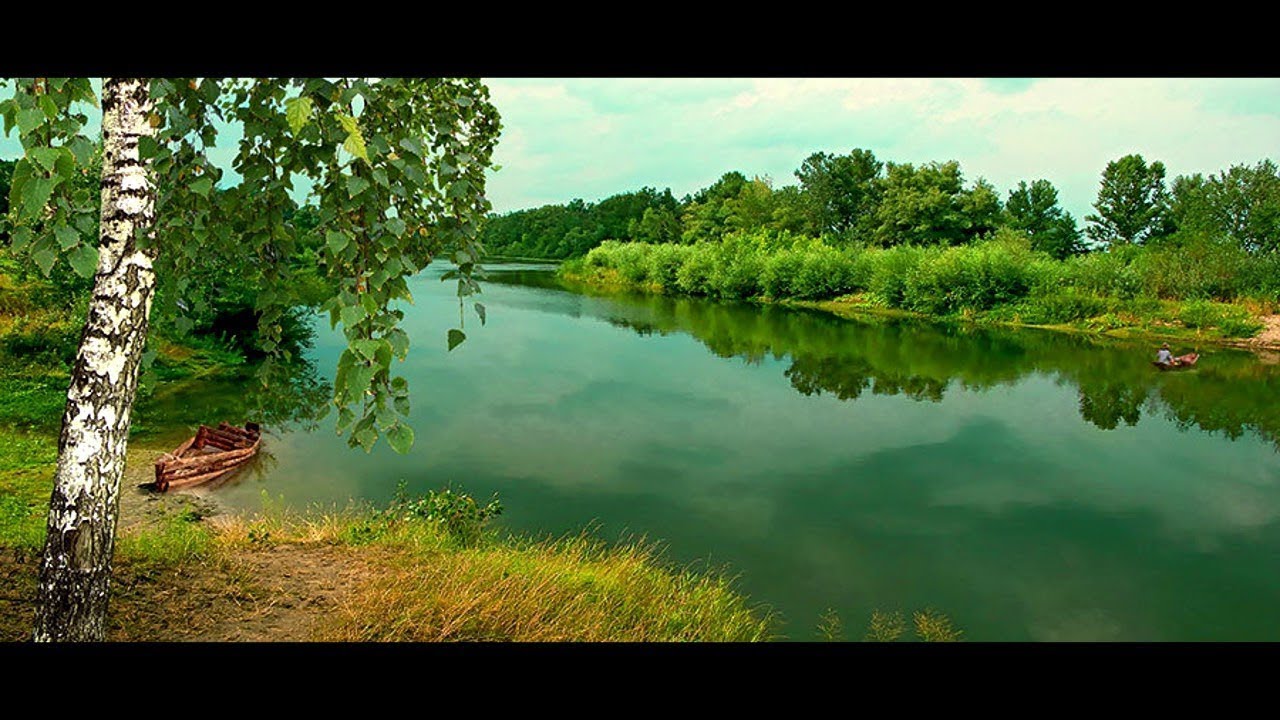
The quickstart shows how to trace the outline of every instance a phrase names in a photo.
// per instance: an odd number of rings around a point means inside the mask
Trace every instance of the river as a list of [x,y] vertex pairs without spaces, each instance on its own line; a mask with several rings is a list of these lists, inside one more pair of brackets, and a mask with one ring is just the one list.
[[[857,323],[814,311],[683,298],[580,294],[562,289],[546,266],[493,266],[484,288],[487,326],[467,309],[466,342],[448,353],[445,332],[458,321],[457,299],[434,267],[410,282],[415,298],[403,325],[414,341],[408,359],[395,368],[410,381],[416,442],[409,455],[396,455],[381,441],[371,455],[350,448],[333,431],[334,420],[270,426],[264,467],[215,491],[230,506],[257,509],[265,494],[289,506],[341,506],[353,499],[384,504],[402,479],[416,492],[449,485],[483,499],[497,492],[505,507],[501,527],[542,536],[589,531],[606,540],[641,536],[661,541],[671,562],[728,570],[748,596],[777,610],[791,639],[814,639],[820,614],[837,611],[851,639],[859,639],[872,610],[941,610],[972,640],[1280,640],[1280,367],[1246,352],[1209,348],[1193,370],[1162,373],[1150,366],[1151,344],[1106,342],[1037,330],[986,330],[902,320]],[[330,378],[344,340],[319,317],[312,356],[322,378]],[[212,412],[195,397],[175,400],[188,415]]]

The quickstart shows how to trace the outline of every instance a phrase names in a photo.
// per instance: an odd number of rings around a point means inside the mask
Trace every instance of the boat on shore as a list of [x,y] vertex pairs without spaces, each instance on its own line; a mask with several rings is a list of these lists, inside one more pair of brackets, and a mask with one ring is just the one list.
[[155,478],[154,489],[161,492],[203,484],[223,479],[250,461],[258,452],[261,442],[261,429],[257,423],[249,422],[243,427],[234,426],[222,421],[216,428],[201,425],[195,436],[189,439],[172,452],[163,454],[155,463]]
[[1184,369],[1194,366],[1198,360],[1199,354],[1194,352],[1173,358],[1170,363],[1166,364],[1154,360],[1152,364],[1162,371],[1167,370]]

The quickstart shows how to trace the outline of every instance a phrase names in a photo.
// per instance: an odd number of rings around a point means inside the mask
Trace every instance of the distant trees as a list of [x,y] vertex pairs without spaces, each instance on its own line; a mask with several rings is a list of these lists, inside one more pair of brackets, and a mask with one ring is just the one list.
[[1131,154],[1109,163],[1103,173],[1100,190],[1094,207],[1097,212],[1086,217],[1089,223],[1087,234],[1094,241],[1105,245],[1140,244],[1171,229],[1166,224],[1169,207],[1169,197],[1165,184],[1165,166],[1158,161],[1147,164],[1140,154]]
[[1252,253],[1280,251],[1280,174],[1275,163],[1268,159],[1251,166],[1245,165],[1233,166],[1223,173],[1206,178],[1199,174],[1178,177],[1173,184],[1170,216],[1178,229],[1201,233],[1219,234],[1237,243],[1245,250]]
[[855,149],[844,155],[821,152],[811,153],[794,173],[799,183],[776,188],[767,177],[750,177],[739,171],[726,172],[710,185],[677,201],[668,190],[647,189],[615,195],[594,204],[579,201],[491,216],[482,231],[485,246],[492,254],[563,258],[583,255],[607,239],[657,244],[721,242],[730,232],[758,230],[821,237],[830,245],[963,245],[1006,227],[1027,237],[1033,249],[1059,259],[1094,249],[1152,242],[1205,242],[1207,247],[1228,243],[1252,253],[1280,252],[1280,172],[1270,159],[1205,177],[1199,174],[1174,178],[1167,186],[1165,165],[1133,153],[1108,163],[1103,173],[1098,195],[1084,231],[1060,204],[1058,189],[1047,179],[1018,182],[1002,204],[999,192],[983,178],[967,184],[957,161],[920,164],[882,162],[869,150]]
[[1033,249],[1045,252],[1059,260],[1084,251],[1074,217],[1058,206],[1058,192],[1049,180],[1037,179],[1029,185],[1024,181],[1020,181],[1017,188],[1011,190],[1005,206],[1004,221],[1007,226],[1025,234],[1030,238]]

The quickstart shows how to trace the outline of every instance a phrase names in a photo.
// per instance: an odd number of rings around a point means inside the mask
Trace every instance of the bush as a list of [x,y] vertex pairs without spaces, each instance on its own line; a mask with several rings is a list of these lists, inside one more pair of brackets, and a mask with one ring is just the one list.
[[36,358],[46,358],[70,365],[74,360],[78,349],[82,327],[70,320],[52,320],[44,315],[25,315],[17,318],[0,336],[0,350],[10,356],[29,359]]
[[1245,270],[1253,261],[1237,243],[1217,241],[1211,238],[1198,236],[1181,241],[1172,240],[1159,247],[1149,249],[1135,260],[1135,268],[1142,277],[1145,291],[1157,297],[1177,299],[1214,299],[1227,301],[1235,299],[1244,291]]
[[900,245],[890,249],[865,252],[862,256],[869,261],[869,270],[865,268],[855,272],[867,275],[866,286],[877,300],[890,307],[900,308],[905,306],[907,278],[929,252],[916,246]]
[[931,314],[946,314],[969,310],[984,310],[1021,299],[1029,293],[1032,281],[1028,268],[1031,251],[1006,243],[985,242],[977,245],[929,252],[908,272],[904,289],[904,305],[910,309]]
[[470,495],[447,488],[441,491],[429,491],[427,495],[414,498],[408,496],[406,483],[402,480],[398,485],[395,497],[387,510],[383,511],[385,517],[401,520],[422,520],[435,523],[452,537],[465,544],[472,544],[481,537],[488,521],[502,513],[502,507],[495,494],[487,504],[481,505]]
[[1033,324],[1061,324],[1091,318],[1111,311],[1114,307],[1114,301],[1071,287],[1064,287],[1055,292],[1037,294],[1018,306],[1020,321]]
[[775,298],[795,297],[795,281],[799,275],[804,262],[804,255],[803,251],[788,249],[778,252],[768,257],[765,261],[761,279],[762,289],[766,295]]
[[1246,309],[1235,306],[1194,299],[1184,304],[1180,310],[1177,317],[1186,327],[1207,329],[1216,328],[1225,335],[1235,337],[1249,337],[1263,327]]
[[686,246],[670,244],[652,245],[648,253],[647,266],[647,276],[650,282],[660,285],[663,289],[672,291],[676,289],[678,271],[687,258],[690,249]]
[[1141,294],[1143,287],[1143,279],[1137,269],[1131,267],[1130,260],[1138,248],[1130,246],[1103,252],[1096,252],[1070,258],[1063,262],[1061,281],[1094,294],[1115,296],[1124,299],[1131,299]]
[[716,251],[715,246],[709,243],[701,243],[692,247],[677,273],[676,287],[679,292],[691,295],[708,295],[712,294],[711,276],[715,269],[716,259]]

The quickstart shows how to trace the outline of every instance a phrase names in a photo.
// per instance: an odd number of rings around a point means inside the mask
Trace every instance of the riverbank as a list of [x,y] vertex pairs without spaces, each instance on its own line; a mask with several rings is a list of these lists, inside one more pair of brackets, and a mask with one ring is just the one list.
[[[1060,262],[1031,251],[1022,238],[1006,237],[971,246],[948,248],[837,249],[815,241],[791,240],[792,244],[751,236],[734,236],[718,244],[690,246],[606,242],[583,257],[563,264],[557,274],[572,287],[741,300],[813,308],[844,317],[892,316],[981,325],[1031,327],[1098,336],[1271,351],[1280,350],[1280,302],[1270,289],[1254,290],[1252,295],[1168,297],[1167,259],[1149,251],[1126,258],[1123,253],[1094,255]],[[1248,289],[1271,281],[1216,276],[1196,281],[1222,295],[1231,282]]]
[[[339,512],[285,512],[269,507],[248,516],[229,513],[209,495],[147,492],[155,457],[177,445],[198,423],[251,416],[270,424],[305,418],[332,395],[325,384],[286,378],[278,396],[251,391],[256,369],[243,353],[213,339],[190,336],[181,341],[152,336],[155,358],[136,403],[121,498],[113,576],[109,640],[167,641],[417,640],[756,641],[775,637],[777,622],[768,610],[751,605],[722,574],[669,566],[651,544],[607,545],[586,536],[534,540],[479,528],[451,526],[410,511],[355,506]],[[57,454],[57,437],[84,311],[46,281],[19,282],[0,271],[0,640],[24,640],[31,632],[38,565]]]
[[[668,566],[652,546],[636,543],[609,546],[585,536],[538,540],[474,528],[450,527],[413,513],[413,501],[381,510],[357,506],[340,511],[293,513],[270,507],[252,515],[229,515],[208,499],[177,493],[158,495],[137,487],[147,480],[153,458],[169,446],[153,439],[131,443],[121,491],[121,514],[112,587],[110,640],[287,641],[291,640],[386,641],[510,640],[515,641],[758,641],[776,636],[776,620],[768,610],[751,605],[723,575]],[[55,437],[8,428],[0,436],[0,640],[22,640],[29,636],[45,509],[56,452]]]

